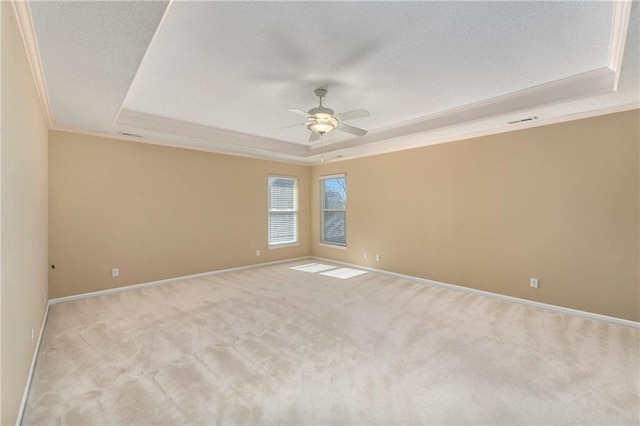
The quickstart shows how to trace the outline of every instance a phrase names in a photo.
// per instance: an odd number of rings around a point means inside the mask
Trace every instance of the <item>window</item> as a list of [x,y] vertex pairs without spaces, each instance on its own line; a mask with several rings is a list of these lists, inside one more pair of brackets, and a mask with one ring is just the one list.
[[285,244],[298,242],[298,182],[297,178],[290,177],[268,176],[268,204],[269,216],[268,245],[274,245]]
[[346,175],[335,175],[321,178],[321,203],[322,207],[321,228],[321,243],[346,247],[346,206],[347,200]]

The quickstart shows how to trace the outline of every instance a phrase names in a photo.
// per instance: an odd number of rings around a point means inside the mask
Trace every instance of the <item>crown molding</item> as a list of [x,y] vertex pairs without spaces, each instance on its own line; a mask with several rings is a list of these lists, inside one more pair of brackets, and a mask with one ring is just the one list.
[[[612,91],[615,78],[615,72],[606,66],[598,69],[543,84],[511,93],[444,111],[384,128],[377,129],[360,138],[352,138],[325,144],[323,148],[324,154],[360,145],[395,140],[443,128],[491,118],[533,108],[537,108],[610,92]],[[321,152],[317,143],[310,151],[310,155],[317,155]]]
[[[363,145],[338,151],[330,152],[330,157],[325,157],[323,163],[334,162],[385,154],[429,146],[472,139],[533,128],[580,120],[600,116],[635,110],[640,111],[640,103],[631,103],[602,109],[586,111],[574,114],[526,122],[508,126],[483,130],[464,134],[433,139],[428,139],[428,134],[412,135],[389,143],[381,142],[371,145]],[[320,155],[316,155],[313,165],[321,165]]]
[[272,152],[270,156],[264,154],[260,155],[243,152],[235,152],[228,149],[218,149],[210,147],[196,146],[183,143],[175,143],[161,140],[156,138],[144,136],[143,138],[98,131],[84,130],[72,127],[62,126],[54,126],[50,131],[62,132],[102,138],[112,140],[124,141],[165,147],[189,150],[222,155],[246,158],[265,161],[273,161],[290,164],[307,166],[311,165],[311,161],[303,158],[293,158],[282,156]]
[[609,49],[608,67],[615,72],[615,77],[613,91],[617,90],[624,53],[633,1],[629,0],[616,0],[613,6],[613,10]]
[[28,59],[42,108],[45,120],[49,128],[52,128],[54,123],[53,116],[50,106],[47,88],[42,65],[40,59],[40,55],[29,5],[27,0],[11,0],[14,12],[27,54]]
[[[435,130],[497,117],[516,112],[610,92],[612,91],[616,73],[608,67],[598,69],[496,97],[372,131],[364,137],[344,139],[324,144],[321,155],[319,144],[309,146],[265,138],[157,116],[140,112],[122,109],[115,122],[116,126],[123,126],[182,136],[228,146],[230,151],[240,148],[258,150],[255,155],[264,158],[276,158],[281,155],[298,157],[299,161],[308,164],[313,164],[328,156],[329,161],[345,157],[367,156],[482,136],[577,119],[587,117],[580,114],[548,120],[540,120],[522,125],[503,127],[444,139],[428,140],[428,133]],[[594,111],[590,116],[606,114],[608,110]]]
[[246,134],[233,131],[153,115],[130,110],[122,109],[115,122],[116,126],[125,126],[176,135],[189,137],[232,146],[240,146],[273,153],[274,152],[303,157],[308,156],[309,146]]
[[598,110],[587,111],[570,115],[527,122],[519,124],[442,138],[429,140],[427,135],[414,135],[389,143],[385,141],[369,145],[363,145],[329,153],[333,157],[325,157],[321,163],[319,154],[312,156],[295,160],[280,158],[276,155],[253,155],[223,150],[191,146],[146,138],[142,138],[92,131],[88,131],[65,127],[57,127],[50,129],[54,131],[86,135],[114,140],[119,140],[182,149],[186,149],[215,154],[234,156],[266,161],[272,161],[305,166],[316,166],[324,163],[341,161],[391,153],[428,146],[477,138],[487,136],[584,119],[599,116],[634,110],[640,110],[640,103],[632,103]]

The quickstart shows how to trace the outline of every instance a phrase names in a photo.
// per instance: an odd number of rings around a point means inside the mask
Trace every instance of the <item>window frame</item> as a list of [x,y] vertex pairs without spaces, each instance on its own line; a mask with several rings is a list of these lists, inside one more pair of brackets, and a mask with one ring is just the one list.
[[[267,178],[267,244],[269,249],[286,247],[299,245],[299,178],[296,176],[290,176],[275,174],[269,174]],[[285,179],[294,181],[293,194],[293,209],[271,209],[271,179]],[[294,236],[293,240],[281,242],[271,242],[272,238],[271,231],[272,215],[275,216],[283,213],[294,213]]]
[[[347,239],[347,217],[348,201],[347,178],[346,173],[340,173],[338,174],[328,175],[319,177],[320,191],[320,228],[319,245],[322,246],[340,249],[347,249],[348,242]],[[345,189],[345,205],[344,209],[325,209],[325,197],[326,195],[325,184],[327,180],[337,179],[339,178],[343,178],[345,182],[344,191]],[[344,244],[325,240],[325,212],[344,212]]]

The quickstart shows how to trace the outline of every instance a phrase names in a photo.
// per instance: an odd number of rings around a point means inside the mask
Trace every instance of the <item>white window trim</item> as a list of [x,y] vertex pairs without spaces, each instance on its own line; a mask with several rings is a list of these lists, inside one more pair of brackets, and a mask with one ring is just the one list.
[[[346,173],[341,173],[332,175],[320,176],[319,178],[321,198],[320,201],[320,236],[319,246],[339,249],[346,250],[348,246],[348,240],[344,245],[323,241],[324,233],[324,212],[329,210],[336,211],[345,211],[345,226],[346,222],[347,207],[343,210],[329,209],[324,210],[324,187],[322,181],[331,179],[342,178],[347,178]],[[348,206],[348,193],[347,195],[347,204]]]
[[321,247],[324,247],[342,250],[347,250],[347,246],[346,245],[342,246],[344,245],[330,244],[321,242],[317,244]]
[[292,247],[300,246],[300,242],[292,242],[290,243],[283,243],[267,245],[269,250],[273,249],[276,249]]
[[338,178],[345,178],[347,177],[346,173],[341,173],[337,174],[329,175],[324,175],[319,177],[319,180],[333,179]]
[[291,241],[279,243],[269,243],[270,235],[271,215],[272,211],[269,207],[270,193],[270,187],[268,183],[267,187],[267,248],[271,249],[291,247],[300,245],[299,236],[299,177],[293,176],[274,174],[268,174],[267,179],[268,182],[270,178],[276,178],[291,179],[295,181],[295,192],[294,196],[295,202],[295,209],[288,211],[296,213],[295,228],[295,241]]

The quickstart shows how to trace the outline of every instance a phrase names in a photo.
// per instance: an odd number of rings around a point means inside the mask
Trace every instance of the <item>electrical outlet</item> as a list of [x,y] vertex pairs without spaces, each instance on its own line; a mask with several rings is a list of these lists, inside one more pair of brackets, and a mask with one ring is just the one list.
[[31,329],[31,341],[33,344],[35,337],[35,332],[33,326]]
[[536,278],[531,278],[530,281],[530,287],[533,288],[538,288],[538,279]]
[[376,254],[376,261],[380,261],[380,255],[378,254]]
[[257,257],[261,256],[260,255],[260,250],[259,249],[255,251],[257,252],[255,252]]
[[368,259],[368,253],[366,252],[363,253],[363,258],[366,259]]
[[47,299],[46,292],[47,291],[43,290],[43,303],[46,304],[47,304]]
[[119,270],[118,268],[114,268],[113,270],[112,268],[112,277],[118,277],[119,275]]

